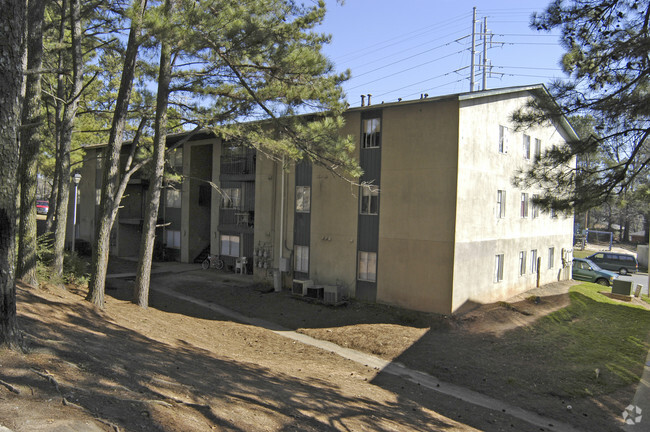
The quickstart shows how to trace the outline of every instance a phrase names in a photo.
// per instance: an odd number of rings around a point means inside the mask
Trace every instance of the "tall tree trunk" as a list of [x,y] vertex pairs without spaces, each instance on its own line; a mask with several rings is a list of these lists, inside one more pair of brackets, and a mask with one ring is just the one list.
[[[57,90],[57,97],[55,101],[56,110],[55,111],[55,139],[56,157],[58,158],[60,153],[62,130],[62,120],[65,96],[65,77],[63,73],[64,63],[64,54],[62,50],[59,50],[58,59]],[[51,232],[54,228],[54,222],[57,209],[59,186],[61,175],[60,163],[56,163],[51,193],[50,193],[48,214],[46,220],[46,232]],[[68,8],[68,0],[61,0],[61,7],[62,15],[59,24],[59,33],[58,42],[60,47],[64,46],[66,30],[65,18]]]
[[135,68],[144,11],[146,7],[146,0],[134,0],[133,6],[135,11],[135,15],[131,22],[131,26],[119,90],[109,138],[109,142],[104,154],[104,165],[101,198],[93,250],[93,259],[87,299],[98,307],[103,308],[104,304],[104,292],[110,244],[110,233],[115,219],[113,209],[117,206],[116,199],[116,191],[119,181],[120,156],[125,125],[127,120],[129,101],[135,74]]
[[18,244],[17,277],[32,285],[37,285],[36,264],[37,235],[36,216],[36,200],[37,186],[38,158],[42,136],[41,83],[41,73],[33,73],[40,70],[42,66],[43,44],[43,22],[45,2],[41,1],[30,1],[28,7],[27,23],[28,31],[28,59],[27,68],[32,72],[27,75],[25,97],[23,103],[21,139],[20,181],[21,185],[20,192],[21,199]]
[[83,77],[82,72],[83,64],[81,40],[80,0],[70,0],[70,21],[72,32],[71,38],[72,42],[72,65],[73,71],[71,91],[63,112],[59,154],[60,174],[57,202],[57,211],[54,228],[54,266],[53,270],[56,276],[60,278],[63,274],[63,264],[67,222],[68,204],[70,185],[70,154],[73,128],[81,91],[83,87]]
[[[55,169],[54,176],[52,180],[52,186],[49,197],[49,206],[45,224],[45,232],[49,233],[53,230],[54,222],[54,217],[56,213],[56,204],[58,199],[59,171],[58,164],[56,164]],[[59,140],[60,139],[56,138],[57,143],[56,146],[56,153],[58,156],[59,150]]]
[[17,324],[16,309],[15,264],[15,235],[16,231],[15,218],[17,175],[19,160],[17,129],[19,121],[21,84],[22,80],[22,51],[23,29],[25,18],[25,0],[0,0],[0,26],[3,30],[3,39],[0,45],[0,97],[0,163],[2,167],[0,171],[0,345],[16,348],[20,347],[20,335]]
[[[143,308],[148,308],[150,277],[155,236],[162,185],[163,181],[165,154],[167,126],[167,110],[172,69],[171,50],[170,42],[164,38],[161,44],[160,66],[159,72],[155,122],[153,164],[150,180],[150,194],[144,217],[144,223],[140,246],[137,274],[133,292],[134,302]],[[165,6],[169,10],[169,0],[167,0]]]

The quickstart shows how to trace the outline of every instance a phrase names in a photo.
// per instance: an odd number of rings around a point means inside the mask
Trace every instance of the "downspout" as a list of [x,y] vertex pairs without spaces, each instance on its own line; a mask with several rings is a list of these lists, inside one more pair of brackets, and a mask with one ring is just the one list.
[[282,280],[281,263],[283,255],[284,237],[284,217],[285,195],[285,176],[284,174],[285,158],[283,154],[282,159],[282,163],[280,167],[281,183],[281,192],[280,215],[280,236],[278,246],[278,268],[277,272],[278,276],[278,280],[274,280],[274,289],[277,293],[282,290]]

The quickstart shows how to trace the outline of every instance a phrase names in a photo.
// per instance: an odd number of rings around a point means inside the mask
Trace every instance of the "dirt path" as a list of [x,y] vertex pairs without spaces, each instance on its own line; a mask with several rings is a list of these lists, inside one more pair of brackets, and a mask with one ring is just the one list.
[[65,424],[87,427],[76,430],[165,431],[272,431],[371,430],[375,431],[486,430],[540,430],[503,415],[460,403],[394,377],[378,376],[378,370],[349,361],[329,352],[286,339],[267,330],[233,322],[213,312],[196,310],[196,316],[150,308],[144,312],[129,302],[108,297],[106,312],[95,310],[82,300],[83,293],[22,287],[18,290],[20,325],[32,350],[28,356],[7,351],[0,352],[3,383],[0,408],[0,425],[15,431],[51,430]]

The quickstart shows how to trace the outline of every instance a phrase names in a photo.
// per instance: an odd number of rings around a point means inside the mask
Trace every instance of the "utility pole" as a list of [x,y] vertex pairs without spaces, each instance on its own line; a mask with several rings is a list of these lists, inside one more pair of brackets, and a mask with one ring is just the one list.
[[473,7],[472,29],[471,44],[471,55],[470,78],[470,92],[474,92],[475,72],[475,60],[476,52],[475,48],[476,28],[476,7]]
[[482,91],[486,90],[487,74],[487,39],[488,35],[487,26],[487,17],[484,17],[482,36],[483,38],[483,58],[482,81]]

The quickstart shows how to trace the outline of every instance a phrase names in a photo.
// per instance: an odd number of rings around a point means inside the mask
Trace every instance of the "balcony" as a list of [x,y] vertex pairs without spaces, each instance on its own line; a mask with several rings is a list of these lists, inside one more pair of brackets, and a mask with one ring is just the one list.
[[221,156],[220,169],[221,178],[226,178],[234,180],[254,180],[256,164],[256,158],[254,153],[250,153],[242,156]]
[[225,209],[221,208],[219,212],[219,231],[225,231],[247,233],[252,233],[254,228],[254,211],[231,208]]

